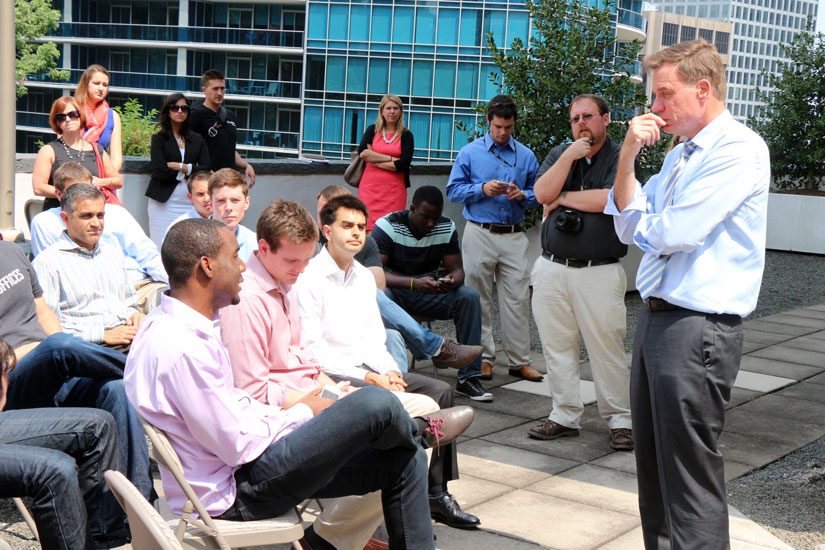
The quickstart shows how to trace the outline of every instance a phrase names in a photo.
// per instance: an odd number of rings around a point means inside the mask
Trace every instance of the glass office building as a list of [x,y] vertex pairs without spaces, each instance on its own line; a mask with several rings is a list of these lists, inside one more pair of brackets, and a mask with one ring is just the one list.
[[[387,91],[400,96],[405,103],[406,125],[414,133],[417,159],[452,159],[469,136],[455,129],[456,120],[473,127],[478,117],[472,107],[500,92],[489,76],[497,73],[485,44],[490,31],[501,48],[517,38],[528,41],[532,25],[523,1],[418,0],[242,2],[127,0],[55,0],[55,7],[64,14],[59,30],[44,39],[57,43],[62,50],[61,65],[71,72],[70,84],[54,82],[42,75],[30,75],[29,93],[18,101],[18,151],[34,151],[38,140],[49,141],[47,113],[53,99],[70,92],[87,65],[94,63],[105,65],[112,75],[110,103],[116,105],[136,96],[147,109],[157,108],[165,95],[174,91],[200,93],[200,75],[211,67],[227,74],[227,107],[236,112],[239,131],[239,149],[247,157],[298,156],[299,152],[319,153],[329,158],[344,158],[358,144],[366,126],[376,121],[378,102]],[[642,0],[620,0],[616,15],[616,32],[620,40],[644,39]]]
[[726,101],[728,108],[736,119],[745,122],[749,116],[754,115],[759,104],[756,94],[756,87],[771,94],[772,90],[761,73],[763,69],[771,73],[777,73],[777,62],[787,61],[779,44],[790,42],[796,34],[805,29],[807,18],[811,17],[815,28],[818,6],[818,0],[656,0],[655,4],[658,10],[733,23],[733,38],[730,51],[731,57],[727,72],[728,96]]

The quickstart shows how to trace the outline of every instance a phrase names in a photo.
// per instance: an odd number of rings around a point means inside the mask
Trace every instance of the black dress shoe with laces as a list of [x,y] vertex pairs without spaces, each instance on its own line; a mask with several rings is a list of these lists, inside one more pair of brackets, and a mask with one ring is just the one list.
[[476,529],[480,524],[479,518],[472,514],[463,511],[453,496],[453,495],[446,491],[438,495],[429,495],[429,504],[432,519],[454,528],[465,529]]

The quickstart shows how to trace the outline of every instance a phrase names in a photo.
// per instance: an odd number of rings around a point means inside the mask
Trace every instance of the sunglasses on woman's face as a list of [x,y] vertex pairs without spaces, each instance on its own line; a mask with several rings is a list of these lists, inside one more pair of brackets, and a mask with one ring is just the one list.
[[182,112],[187,113],[191,110],[189,105],[180,105],[174,104],[176,105],[171,105],[169,108],[170,112]]
[[80,120],[80,114],[78,110],[74,110],[68,113],[58,113],[54,115],[55,121],[58,123],[64,123],[67,119],[76,120]]

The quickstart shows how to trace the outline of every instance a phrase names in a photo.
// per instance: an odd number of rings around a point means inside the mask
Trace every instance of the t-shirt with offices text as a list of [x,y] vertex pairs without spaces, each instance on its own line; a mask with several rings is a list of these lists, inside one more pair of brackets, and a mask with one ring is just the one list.
[[461,254],[455,222],[444,216],[440,216],[434,228],[420,240],[416,238],[409,227],[409,209],[388,214],[377,221],[374,227],[372,235],[378,246],[381,255],[390,258],[385,268],[394,273],[407,276],[419,276],[428,275],[435,276],[444,256]]
[[0,337],[13,348],[45,339],[46,335],[38,321],[34,302],[34,298],[42,296],[43,292],[34,269],[19,247],[13,243],[0,241]]

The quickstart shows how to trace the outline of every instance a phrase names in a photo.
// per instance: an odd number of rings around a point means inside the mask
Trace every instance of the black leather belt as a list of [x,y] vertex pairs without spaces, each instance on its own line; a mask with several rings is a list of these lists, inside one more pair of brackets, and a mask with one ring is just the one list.
[[479,226],[484,229],[486,229],[495,234],[505,234],[521,232],[524,230],[520,224],[510,225],[499,224],[491,223],[481,223],[470,220],[467,220],[472,223]]
[[611,264],[619,262],[619,258],[610,258],[591,260],[585,260],[559,257],[546,252],[542,252],[542,256],[551,261],[557,263],[573,268],[580,268],[598,266]]
[[687,308],[670,303],[660,298],[654,297],[650,297],[644,300],[645,307],[650,311],[663,311],[682,310],[686,310]]

